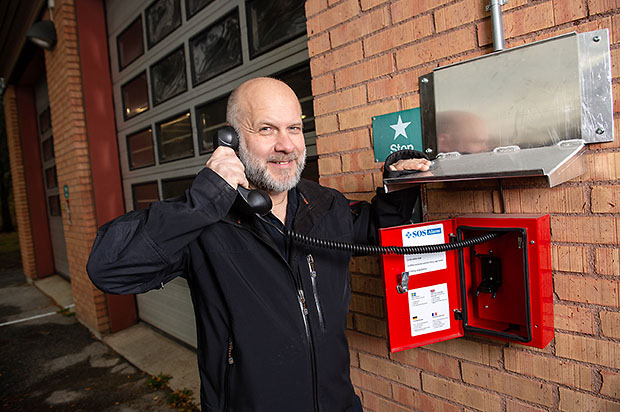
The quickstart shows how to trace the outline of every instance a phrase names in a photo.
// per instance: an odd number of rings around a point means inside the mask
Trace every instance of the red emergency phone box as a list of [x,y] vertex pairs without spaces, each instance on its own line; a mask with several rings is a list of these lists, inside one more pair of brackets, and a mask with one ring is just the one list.
[[553,310],[553,287],[552,283],[549,215],[532,215],[488,214],[462,216],[453,219],[380,229],[381,246],[413,246],[444,243],[475,238],[490,232],[498,232],[499,236],[487,242],[453,251],[414,255],[382,255],[390,348],[394,352],[463,336],[467,332],[490,336],[542,349],[554,338]]

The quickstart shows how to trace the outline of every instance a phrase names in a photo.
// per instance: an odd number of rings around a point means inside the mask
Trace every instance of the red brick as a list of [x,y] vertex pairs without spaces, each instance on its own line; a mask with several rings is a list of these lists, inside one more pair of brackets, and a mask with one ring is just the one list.
[[552,237],[552,241],[602,244],[616,244],[620,243],[620,229],[618,226],[618,218],[613,217],[609,217],[551,216]]
[[390,50],[402,45],[412,42],[431,35],[432,33],[432,21],[430,15],[420,17],[390,28],[363,40],[365,55],[370,56]]
[[580,187],[562,186],[553,188],[548,188],[543,191],[538,188],[528,189],[504,190],[506,213],[584,213],[587,203],[584,188]]
[[396,54],[397,70],[402,70],[411,67],[428,63],[473,49],[475,46],[475,36],[472,28],[469,27],[441,35],[434,36],[429,39],[415,44],[404,49],[398,50]]
[[308,40],[308,52],[310,57],[312,57],[327,51],[331,49],[329,33],[325,33],[314,37]]
[[314,15],[327,8],[327,1],[325,0],[308,0],[305,4],[306,14],[307,18],[309,18]]
[[397,404],[382,397],[378,396],[373,393],[365,391],[362,391],[363,397],[363,406],[364,410],[369,411],[394,412],[407,412],[411,410],[409,409]]
[[435,352],[425,350],[425,349],[416,348],[391,354],[390,356],[392,360],[402,363],[427,371],[431,371],[454,379],[458,379],[460,375],[459,370],[459,362],[456,360]]
[[[585,174],[584,174],[575,180],[582,181],[611,180],[616,180],[620,179],[620,153],[613,152],[609,153],[604,153],[590,154],[586,155],[586,164],[587,166]],[[617,86],[614,90],[618,90]]]
[[501,365],[502,351],[501,346],[499,345],[469,340],[468,338],[460,338],[437,343],[425,346],[425,349],[431,350],[437,352],[465,360],[482,364],[493,367],[498,367]]
[[343,133],[333,136],[318,138],[316,142],[317,146],[317,151],[320,155],[324,154],[335,153],[370,147],[370,139],[368,130],[359,130],[354,132]]
[[431,71],[427,68],[421,68],[416,70],[410,71],[396,75],[387,78],[383,78],[368,84],[368,100],[372,102],[373,101],[387,98],[413,92],[419,90],[419,77]]
[[589,337],[578,336],[561,333],[556,333],[555,337],[556,347],[556,356],[599,365],[616,369],[620,369],[620,343],[616,342]]
[[351,331],[347,331],[347,337],[349,344],[350,348],[356,349],[361,352],[371,353],[378,356],[387,357],[388,349],[387,342],[386,340],[362,334],[357,332]]
[[552,268],[557,271],[576,272],[584,272],[588,270],[588,250],[586,247],[574,246],[568,246],[552,245]]
[[318,116],[315,120],[316,133],[319,136],[337,131],[339,126],[338,125],[338,119],[336,115],[331,115],[327,116]]
[[611,248],[597,248],[595,251],[595,267],[596,273],[607,275],[611,275],[620,276],[620,252],[617,247]]
[[312,92],[315,97],[320,95],[326,93],[330,92],[334,90],[334,77],[332,73],[329,73],[322,76],[314,77],[312,80]]
[[481,213],[492,212],[493,208],[492,203],[491,193],[487,191],[430,191],[428,194],[428,200],[427,207],[435,213],[445,212],[476,213]]
[[414,108],[420,107],[420,95],[416,93],[416,94],[411,95],[401,98],[401,105],[403,110],[406,110]]
[[508,399],[506,401],[506,412],[543,412],[549,409],[541,409],[524,403],[516,400]]
[[358,108],[339,113],[338,116],[340,123],[340,129],[345,130],[365,126],[370,126],[372,123],[372,117],[388,113],[391,113],[399,110],[398,101],[394,100],[390,100],[379,103],[371,104]]
[[382,297],[384,295],[384,291],[383,286],[384,284],[382,279],[377,278],[365,275],[359,275],[351,274],[351,283],[352,291],[360,293],[369,294]]
[[[555,358],[548,356],[543,356],[535,354],[518,349],[510,348],[504,349],[505,359],[505,368],[521,375],[526,375],[540,379],[590,391],[593,389],[592,380],[592,371],[590,367],[584,366],[576,363]],[[545,402],[539,402],[534,399],[524,399],[539,403],[548,404]],[[540,383],[533,381],[528,381],[537,386]],[[526,393],[532,388],[524,388]],[[512,390],[509,394],[517,396]]]
[[360,1],[361,9],[365,11],[370,9],[387,2],[387,0],[362,0]]
[[487,412],[500,411],[502,410],[501,398],[498,396],[471,386],[467,386],[461,383],[432,376],[422,372],[422,384],[425,392],[433,394],[449,400]]
[[351,372],[351,380],[354,386],[365,389],[384,396],[391,396],[391,387],[390,383],[386,380],[375,376],[360,370],[352,369]]
[[343,172],[351,172],[367,170],[373,169],[375,166],[374,157],[374,153],[371,149],[359,152],[351,153],[342,155],[342,162]]
[[608,11],[620,8],[620,3],[616,0],[587,0],[588,8],[590,16],[607,12]]
[[312,75],[317,76],[361,60],[363,56],[361,42],[357,42],[352,44],[333,50],[312,59],[310,63]]
[[601,311],[600,313],[601,325],[602,335],[611,338],[620,339],[620,313],[616,312],[611,312]]
[[385,321],[374,318],[360,314],[354,314],[354,319],[355,329],[361,332],[380,337],[387,337],[387,334]]
[[601,370],[601,374],[603,381],[600,393],[613,398],[620,399],[620,373],[605,370]]
[[367,101],[366,86],[359,86],[351,89],[347,89],[336,94],[329,94],[324,96],[318,97],[314,99],[314,109],[316,115],[321,115],[339,111],[349,108],[364,105]]
[[307,22],[307,27],[308,35],[311,36],[321,33],[330,28],[336,25],[346,21],[359,14],[360,10],[357,0],[346,0],[338,5],[308,19]]
[[394,71],[393,55],[387,54],[371,59],[366,59],[357,64],[335,72],[335,84],[338,89],[346,87],[385,75]]
[[620,186],[593,186],[591,194],[591,211],[594,213],[618,213],[620,210]]
[[554,324],[556,329],[572,331],[593,335],[594,333],[594,315],[592,309],[575,306],[556,304],[554,307]]
[[437,8],[450,1],[451,0],[401,0],[396,2],[390,7],[392,8],[391,12],[394,23],[396,23],[421,14],[426,12],[432,9]]
[[350,309],[351,311],[373,316],[378,317],[384,317],[384,303],[383,299],[378,297],[372,296],[367,296],[354,293],[351,298]]
[[331,156],[327,157],[320,157],[318,161],[320,174],[322,176],[339,173],[343,172],[342,171],[342,164],[340,156]]
[[333,47],[337,47],[341,45],[364,37],[389,25],[389,16],[387,7],[383,7],[366,14],[362,15],[359,19],[351,21],[333,28],[330,32],[331,43]]
[[[392,388],[395,400],[401,403],[414,408],[417,410],[439,412],[457,412],[462,411],[460,407],[454,405],[439,399],[429,396],[418,390],[412,389],[408,387],[396,384],[392,384]],[[376,411],[382,411],[384,410],[378,409]]]
[[583,393],[574,391],[566,388],[559,387],[560,395],[559,410],[564,411],[587,411],[608,412],[612,412],[620,410],[620,403],[611,401]]
[[363,370],[382,377],[392,381],[398,382],[404,385],[417,389],[421,389],[420,371],[397,364],[384,358],[380,358],[364,354],[360,354],[360,368]]
[[577,20],[583,18],[587,16],[585,5],[583,0],[554,0],[553,3],[554,16],[555,20],[555,24],[558,25],[571,21]]
[[381,266],[379,258],[376,256],[362,256],[358,257],[353,257],[350,262],[349,269],[351,272],[355,272],[365,274],[376,275],[381,274]]
[[619,285],[618,281],[585,277],[556,275],[554,279],[555,287],[555,291],[560,299],[577,302],[596,304],[613,307],[620,307],[619,292]]
[[434,13],[436,30],[440,32],[470,23],[489,15],[489,13],[485,11],[485,4],[482,3],[476,0],[464,0],[464,1],[439,9]]
[[553,393],[552,386],[528,379],[509,374],[495,369],[473,364],[463,363],[462,368],[463,380],[467,383],[511,395],[524,400],[548,406],[553,406]]

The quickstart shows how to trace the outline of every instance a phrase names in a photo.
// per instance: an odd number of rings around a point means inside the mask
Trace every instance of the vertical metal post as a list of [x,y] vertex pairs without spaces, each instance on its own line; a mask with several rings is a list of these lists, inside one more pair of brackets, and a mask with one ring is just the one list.
[[505,49],[505,41],[502,11],[501,7],[506,4],[507,4],[507,0],[490,0],[490,3],[486,7],[486,11],[490,11],[491,14],[493,33],[494,51],[499,51]]

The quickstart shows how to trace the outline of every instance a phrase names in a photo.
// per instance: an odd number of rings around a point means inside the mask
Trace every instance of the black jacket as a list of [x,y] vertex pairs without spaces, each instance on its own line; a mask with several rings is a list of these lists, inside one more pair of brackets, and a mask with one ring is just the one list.
[[[292,244],[288,262],[284,259],[260,221],[255,217],[237,215],[232,205],[237,193],[226,182],[208,168],[197,175],[183,202],[154,202],[149,210],[130,212],[100,227],[86,268],[93,283],[104,292],[120,294],[142,293],[161,286],[177,276],[186,277],[190,288],[197,322],[198,360],[201,383],[202,411],[322,412],[350,411],[354,393],[349,374],[349,355],[345,329],[351,292],[348,273],[349,253]],[[297,187],[299,205],[294,222],[293,230],[311,236],[347,242],[376,242],[376,226],[390,226],[408,222],[418,192],[412,191],[374,197],[373,207],[363,201],[352,206],[340,193],[303,179]]]

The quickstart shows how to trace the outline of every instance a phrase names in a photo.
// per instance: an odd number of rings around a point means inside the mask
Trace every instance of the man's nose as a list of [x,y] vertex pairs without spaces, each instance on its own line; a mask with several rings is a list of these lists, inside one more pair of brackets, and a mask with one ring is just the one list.
[[279,131],[277,135],[277,140],[275,145],[274,150],[278,152],[290,153],[295,150],[295,146],[292,138],[289,134],[288,129],[283,131]]

